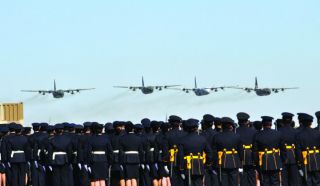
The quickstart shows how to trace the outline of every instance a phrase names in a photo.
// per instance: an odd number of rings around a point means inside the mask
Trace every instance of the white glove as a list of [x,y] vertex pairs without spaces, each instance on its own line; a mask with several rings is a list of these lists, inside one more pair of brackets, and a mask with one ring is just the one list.
[[92,168],[88,167],[88,170],[91,174],[91,169]]
[[147,163],[146,167],[148,171],[150,171],[150,167]]
[[10,169],[11,167],[11,165],[9,161],[7,164],[7,165]]
[[84,167],[87,172],[88,170],[88,165],[86,164],[85,163]]
[[218,175],[216,171],[214,170],[212,170],[212,172],[214,175]]
[[241,168],[239,168],[239,173],[243,173],[243,169]]
[[52,168],[52,166],[49,166],[50,171],[54,170]]
[[155,163],[155,167],[158,171],[158,165],[159,164]]
[[81,171],[82,169],[82,167],[80,163],[78,163],[78,166]]
[[181,177],[184,181],[186,177],[185,178],[185,174],[181,174]]
[[168,166],[164,166],[164,168],[166,172],[166,174],[169,174],[170,172],[168,168]]
[[122,165],[120,165],[120,166],[121,171],[125,170],[124,169]]
[[34,161],[35,166],[38,170],[38,162],[36,161]]
[[145,169],[145,165],[143,164],[140,165],[143,170]]
[[280,168],[280,171],[284,170],[282,169],[284,168]]
[[303,170],[300,169],[299,172],[300,176],[303,177],[304,177],[304,173]]
[[42,167],[45,173],[46,169],[45,166],[42,166]]

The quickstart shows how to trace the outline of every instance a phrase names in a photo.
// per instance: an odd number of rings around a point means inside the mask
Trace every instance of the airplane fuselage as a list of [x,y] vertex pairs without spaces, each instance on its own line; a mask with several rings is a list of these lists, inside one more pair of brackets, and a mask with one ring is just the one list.
[[154,88],[152,87],[143,87],[141,90],[143,94],[150,94],[154,92]]
[[52,92],[53,97],[56,98],[63,98],[64,96],[64,92],[61,90],[56,91]]
[[271,91],[272,93],[271,89],[266,88],[264,89],[257,89],[255,90],[256,94],[256,95],[261,96],[267,96],[271,95]]
[[194,92],[196,96],[204,96],[210,94],[209,91],[208,91],[204,89],[194,89],[193,92]]

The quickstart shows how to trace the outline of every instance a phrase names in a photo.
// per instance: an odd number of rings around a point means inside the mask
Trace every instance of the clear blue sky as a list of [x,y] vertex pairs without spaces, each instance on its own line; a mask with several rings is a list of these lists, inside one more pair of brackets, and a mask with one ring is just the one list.
[[[0,1],[0,37],[1,91],[0,102],[25,101],[25,118],[27,124],[34,121],[59,122],[67,121],[82,122],[90,119],[105,122],[115,120],[132,120],[136,122],[145,116],[154,119],[165,119],[166,114],[177,114],[183,117],[193,117],[200,118],[203,114],[210,113],[216,116],[230,116],[234,118],[237,111],[245,111],[251,114],[253,120],[262,115],[272,115],[279,118],[281,111],[313,113],[320,109],[318,95],[320,88],[318,84],[320,64],[320,2],[316,0],[283,0],[257,1],[253,0],[203,1],[101,1],[48,1],[32,0],[28,1]],[[174,91],[166,91],[146,96],[141,94],[112,88],[113,85],[140,85],[143,74],[147,84],[179,84],[193,87],[193,77],[197,75],[200,86],[229,85],[253,86],[255,75],[259,78],[261,87],[298,86],[301,89],[267,97],[259,97],[236,90],[231,90],[202,97],[197,97]],[[55,78],[59,88],[68,88],[95,87],[97,90],[58,100],[31,94],[21,93],[20,89],[51,89]]]

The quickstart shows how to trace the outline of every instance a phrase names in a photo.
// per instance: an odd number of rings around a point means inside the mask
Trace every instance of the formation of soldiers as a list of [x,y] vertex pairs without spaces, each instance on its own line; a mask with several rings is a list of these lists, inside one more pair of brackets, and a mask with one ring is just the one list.
[[[298,113],[299,124],[296,126],[293,120],[294,115],[290,113],[282,113],[282,118],[274,122],[271,116],[263,116],[261,121],[250,122],[248,114],[242,112],[237,114],[238,123],[227,117],[219,118],[208,114],[204,115],[202,120],[192,119],[183,120],[177,116],[170,116],[168,122],[151,121],[145,117],[139,125],[128,122],[117,121],[103,125],[96,122],[86,122],[82,125],[67,123],[57,124],[53,126],[46,123],[33,123],[32,128],[13,123],[6,125],[0,125],[1,150],[0,179],[0,186],[23,186],[27,185],[38,186],[103,186],[107,185],[118,186],[222,186],[289,185],[320,185],[320,134],[319,127],[311,128],[314,119],[311,115],[304,113]],[[320,111],[315,114],[320,125]]]

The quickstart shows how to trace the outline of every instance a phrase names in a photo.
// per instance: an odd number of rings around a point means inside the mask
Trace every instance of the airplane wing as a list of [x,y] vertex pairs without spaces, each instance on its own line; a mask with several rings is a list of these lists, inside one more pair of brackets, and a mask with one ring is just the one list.
[[76,92],[78,93],[82,91],[94,90],[96,88],[89,88],[85,89],[73,89],[61,90],[66,93],[71,93],[72,94]]
[[219,90],[223,90],[227,88],[233,88],[235,87],[227,86],[219,86],[221,87],[216,87],[202,88],[207,90],[216,91],[217,92]]
[[44,92],[44,94],[47,93],[51,93],[54,91],[48,90],[50,91],[46,90],[21,90],[21,92],[31,92],[43,94]]
[[185,88],[169,88],[167,89],[174,90],[182,91],[188,93],[189,93],[189,92],[194,90],[195,89]]
[[282,92],[286,90],[299,89],[298,87],[291,87],[287,88],[270,88],[273,92],[278,93],[276,92],[282,91]]
[[158,90],[166,89],[171,88],[177,87],[182,85],[162,85],[160,86],[148,86],[154,88]]
[[143,88],[144,87],[138,86],[112,86],[115,88],[122,88],[129,89],[134,91],[138,89],[139,90]]
[[243,90],[250,93],[250,92],[256,90],[254,88],[246,87],[241,87],[236,86],[232,87],[228,87],[230,88]]

